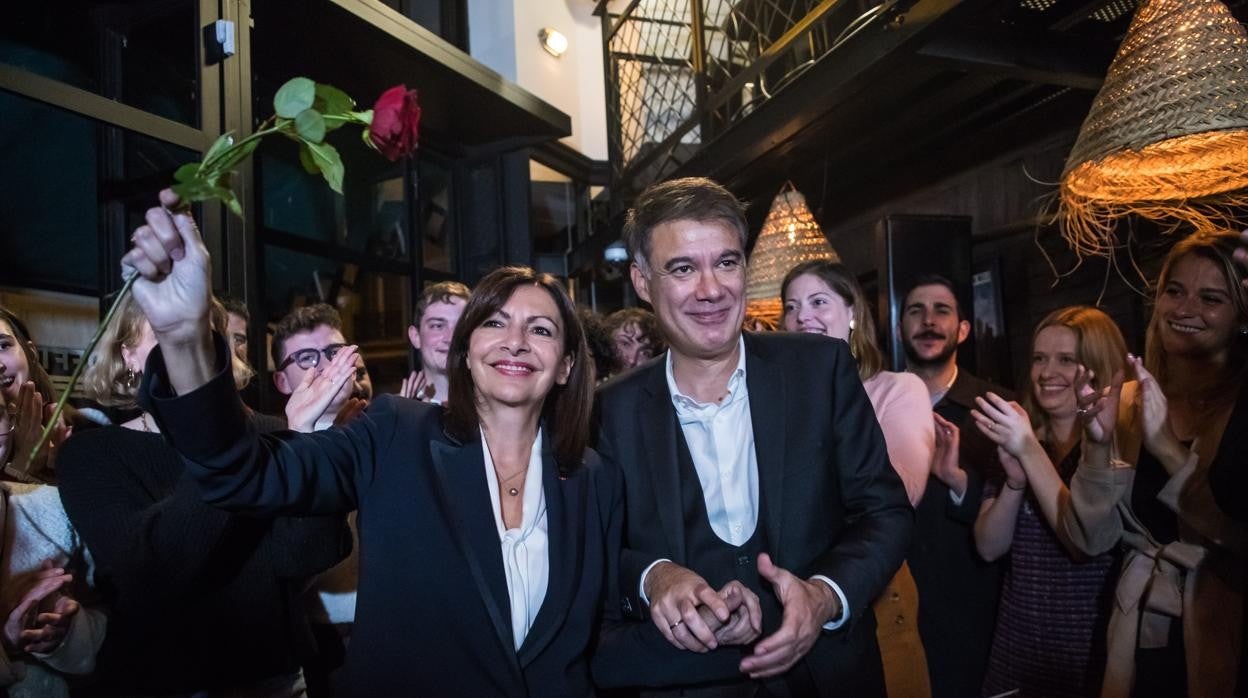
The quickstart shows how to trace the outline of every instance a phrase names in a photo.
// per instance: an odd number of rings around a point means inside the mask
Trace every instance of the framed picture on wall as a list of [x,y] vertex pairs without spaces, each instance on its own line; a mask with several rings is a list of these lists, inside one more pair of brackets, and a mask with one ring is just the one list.
[[982,378],[1004,385],[1011,384],[1012,370],[1002,294],[1001,262],[999,256],[974,263],[972,271],[972,334],[977,362],[976,374]]

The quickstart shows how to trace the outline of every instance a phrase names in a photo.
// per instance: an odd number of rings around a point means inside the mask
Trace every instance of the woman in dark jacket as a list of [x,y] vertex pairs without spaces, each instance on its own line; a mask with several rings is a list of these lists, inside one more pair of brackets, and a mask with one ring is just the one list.
[[[588,695],[591,691],[585,657],[601,602],[606,569],[615,559],[606,542],[618,539],[618,488],[586,446],[593,384],[583,334],[570,299],[554,279],[525,268],[503,268],[485,276],[466,307],[454,335],[449,359],[450,395],[445,408],[383,395],[349,425],[311,434],[258,435],[248,424],[224,368],[228,348],[201,320],[209,283],[208,256],[190,218],[153,209],[124,262],[144,275],[134,290],[159,331],[160,348],[150,358],[146,389],[161,428],[183,455],[210,502],[256,515],[335,513],[358,509],[360,572],[357,613],[342,682],[347,693],[363,695]],[[343,383],[354,370],[354,346],[336,354],[316,380]]]

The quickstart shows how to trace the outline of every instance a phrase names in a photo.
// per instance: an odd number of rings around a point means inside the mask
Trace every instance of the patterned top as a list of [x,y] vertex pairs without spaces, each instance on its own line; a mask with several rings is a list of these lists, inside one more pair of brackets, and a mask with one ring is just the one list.
[[[1094,696],[1099,694],[1105,658],[1104,640],[1118,560],[1116,551],[1081,562],[1074,561],[1056,537],[1029,490],[1019,513],[1004,579],[997,622],[983,690],[983,696],[1057,697]],[[1063,481],[1068,484],[1079,462],[1078,446],[1056,467]],[[1004,479],[998,477],[985,483],[983,498],[996,498]]]

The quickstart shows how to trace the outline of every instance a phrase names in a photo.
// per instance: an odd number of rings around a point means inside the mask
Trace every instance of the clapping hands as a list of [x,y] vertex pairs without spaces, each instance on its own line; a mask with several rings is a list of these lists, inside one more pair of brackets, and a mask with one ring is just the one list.
[[408,377],[403,379],[399,394],[401,397],[423,401],[428,401],[434,397],[436,389],[432,383],[428,381],[423,371],[412,371]]
[[45,447],[41,449],[35,462],[30,462],[30,455],[55,407],[52,403],[44,405],[43,399],[32,381],[28,381],[20,387],[18,397],[10,404],[0,392],[0,466],[7,466],[12,473],[19,473],[23,476],[37,476],[41,473],[54,470],[56,454],[60,445],[71,435],[72,430],[60,417]]
[[965,493],[967,486],[967,475],[960,465],[960,432],[959,427],[938,414],[933,412],[935,440],[935,450],[932,462],[932,474],[960,497]]
[[52,560],[46,560],[29,580],[29,586],[18,602],[8,613],[3,628],[3,641],[7,652],[50,653],[58,647],[64,639],[80,606],[65,590],[74,578],[62,568],[53,566]]
[[[1076,369],[1074,385],[1078,409],[1076,414],[1082,421],[1086,438],[1092,443],[1101,444],[1108,444],[1113,435],[1124,377],[1121,371],[1116,372],[1110,384],[1098,390],[1090,386],[1095,377],[1095,372],[1080,364]],[[1128,355],[1129,361],[1134,357]]]
[[975,399],[979,409],[973,409],[971,413],[977,427],[984,435],[1008,453],[1020,459],[1027,448],[1038,445],[1029,417],[1024,408],[1016,402],[1008,401],[992,392]]

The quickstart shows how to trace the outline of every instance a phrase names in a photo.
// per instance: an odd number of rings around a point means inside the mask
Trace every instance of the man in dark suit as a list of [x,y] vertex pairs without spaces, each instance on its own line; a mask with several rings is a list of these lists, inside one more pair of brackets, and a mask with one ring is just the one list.
[[970,324],[962,314],[952,281],[932,274],[919,279],[905,296],[900,331],[909,370],[923,379],[931,394],[934,412],[955,425],[960,436],[959,457],[951,463],[935,462],[922,500],[916,508],[915,534],[907,558],[919,592],[919,632],[925,649],[934,698],[960,698],[979,694],[987,664],[1000,590],[999,566],[981,559],[974,546],[973,525],[978,513],[985,473],[996,466],[996,447],[974,427],[969,411],[975,407],[974,398],[991,391],[1013,400],[1008,391],[975,377],[957,366],[957,348],[969,336]]
[[[641,686],[684,695],[883,695],[883,679],[870,604],[901,564],[914,517],[903,487],[889,463],[884,440],[846,344],[820,336],[780,334],[743,335],[746,225],[740,203],[724,188],[708,179],[690,178],[657,184],[640,195],[625,224],[632,279],[639,296],[652,304],[671,351],[604,386],[598,393],[599,425],[597,447],[607,464],[620,468],[625,483],[626,529],[616,591],[621,614],[607,617],[593,664],[595,680],[603,687]],[[755,637],[734,632],[743,613],[763,635],[754,645],[731,645]]]

